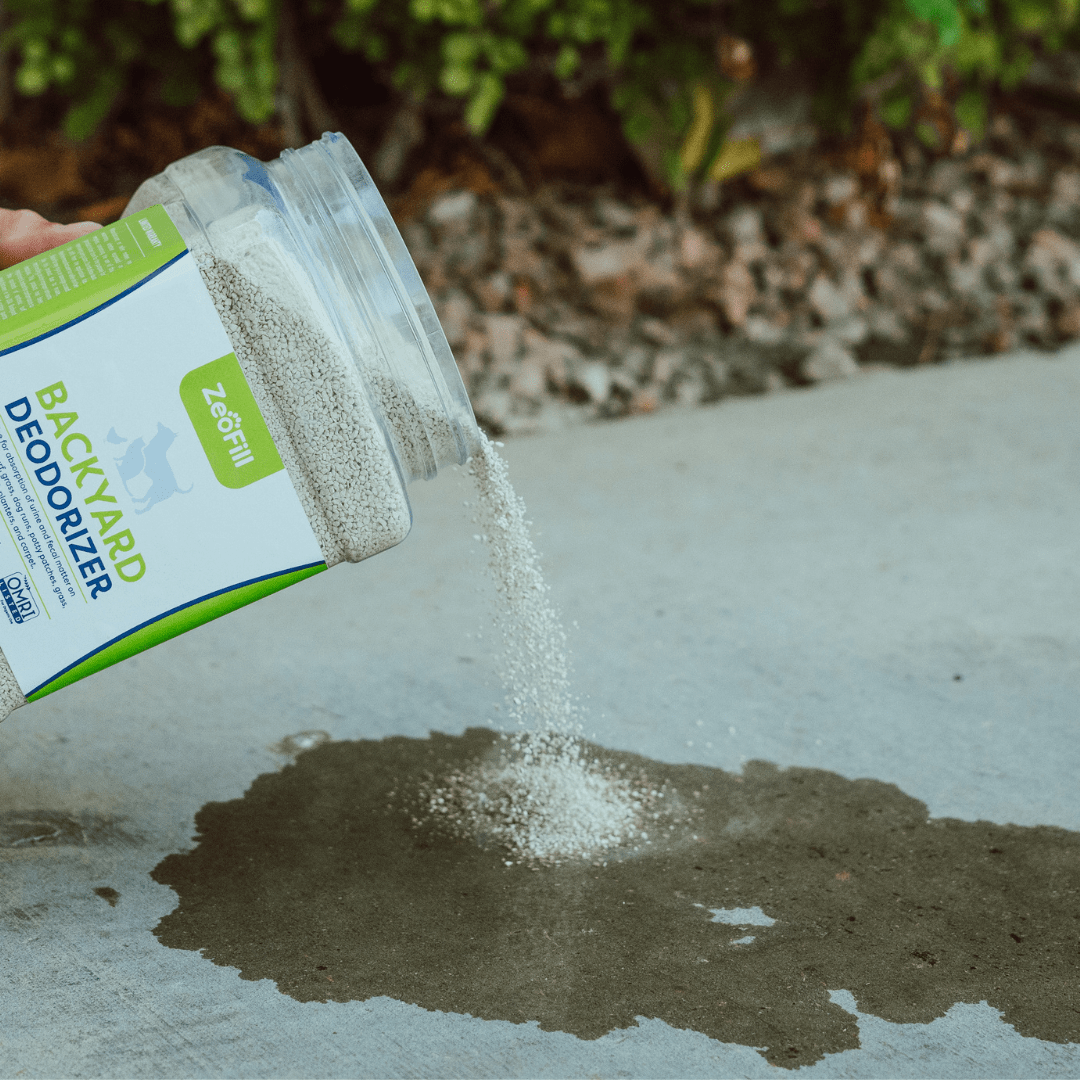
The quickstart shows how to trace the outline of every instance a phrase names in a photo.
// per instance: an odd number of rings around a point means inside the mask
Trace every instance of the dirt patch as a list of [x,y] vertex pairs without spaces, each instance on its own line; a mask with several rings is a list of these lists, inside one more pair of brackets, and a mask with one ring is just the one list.
[[242,799],[206,805],[196,817],[200,840],[193,852],[166,857],[152,877],[178,891],[180,904],[154,931],[166,946],[194,950],[250,979],[272,979],[281,991],[300,1001],[361,1000],[382,995],[430,1009],[522,1023],[593,1039],[646,1017],[758,1049],[774,1065],[796,1067],[859,1045],[856,1020],[829,999],[828,990],[849,989],[862,1010],[894,1022],[930,1022],[958,1002],[987,1002],[1023,1035],[1056,1042],[1080,1041],[1080,1011],[1074,991],[1080,962],[1080,834],[1059,829],[928,818],[925,805],[889,784],[751,761],[740,776],[701,766],[676,766],[594,748],[600,760],[644,772],[677,789],[693,823],[598,867],[581,861],[554,867],[506,866],[501,852],[415,830],[400,795],[429,777],[492,752],[493,732],[473,728],[463,736],[326,743],[300,755],[295,764],[258,778]]

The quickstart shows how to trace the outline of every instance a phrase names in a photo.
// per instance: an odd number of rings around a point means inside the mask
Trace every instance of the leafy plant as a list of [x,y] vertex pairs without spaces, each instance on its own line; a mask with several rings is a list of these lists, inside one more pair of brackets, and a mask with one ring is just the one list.
[[951,91],[954,121],[978,140],[986,127],[988,94],[993,87],[1012,88],[1025,76],[1037,50],[1052,51],[1061,47],[1077,26],[1080,7],[1078,0],[893,0],[866,41],[852,68],[852,86],[876,103],[883,120],[893,128],[904,128],[913,123],[927,142],[937,139],[932,125],[919,116],[920,105],[947,89]]
[[71,99],[64,129],[75,139],[91,133],[138,71],[156,72],[162,98],[175,104],[198,93],[200,71],[212,68],[214,81],[232,94],[242,117],[258,123],[274,115],[281,76],[282,39],[297,16],[318,29],[322,39],[361,57],[401,93],[419,102],[434,94],[460,101],[463,120],[477,136],[488,130],[513,78],[526,74],[546,78],[571,95],[601,87],[622,120],[624,132],[650,170],[677,189],[700,175],[721,179],[754,166],[756,147],[725,142],[727,95],[758,66],[769,70],[796,62],[815,82],[819,121],[842,128],[858,98],[870,101],[887,124],[937,137],[926,103],[950,110],[954,122],[978,137],[986,123],[988,93],[1017,84],[1036,54],[1077,40],[1080,0],[689,0],[8,0],[7,45],[17,55],[16,90],[29,96],[53,90]]

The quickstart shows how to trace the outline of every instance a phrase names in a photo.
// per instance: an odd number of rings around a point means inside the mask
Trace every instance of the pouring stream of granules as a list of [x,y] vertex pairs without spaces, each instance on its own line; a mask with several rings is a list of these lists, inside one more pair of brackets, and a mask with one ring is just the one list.
[[629,842],[650,843],[643,826],[645,816],[660,817],[654,810],[666,793],[588,757],[582,741],[579,708],[572,695],[566,633],[550,599],[530,533],[524,503],[511,486],[505,461],[487,438],[470,466],[478,490],[477,523],[483,531],[477,537],[486,542],[497,599],[497,620],[503,641],[500,673],[507,691],[507,713],[515,728],[507,734],[501,756],[434,779],[421,793],[422,808],[413,822],[503,849],[507,862],[557,862],[564,858],[596,857]]

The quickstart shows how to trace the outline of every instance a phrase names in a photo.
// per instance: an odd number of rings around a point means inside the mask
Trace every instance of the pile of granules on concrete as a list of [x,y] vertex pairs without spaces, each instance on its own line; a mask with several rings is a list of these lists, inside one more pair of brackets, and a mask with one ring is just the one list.
[[511,749],[492,762],[479,762],[422,785],[412,824],[500,850],[507,864],[558,864],[567,859],[589,859],[602,863],[619,851],[651,844],[660,827],[659,819],[681,820],[677,803],[663,787],[654,787],[644,775],[628,775],[624,770],[587,757],[585,746],[577,739],[551,740],[525,740],[510,739]]

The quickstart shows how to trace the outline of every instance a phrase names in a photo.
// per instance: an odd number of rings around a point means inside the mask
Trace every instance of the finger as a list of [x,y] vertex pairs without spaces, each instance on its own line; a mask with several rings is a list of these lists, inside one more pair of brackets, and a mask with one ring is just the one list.
[[101,228],[96,222],[81,222],[69,225],[62,225],[50,222],[34,212],[28,210],[12,211],[0,210],[0,268],[7,267]]

